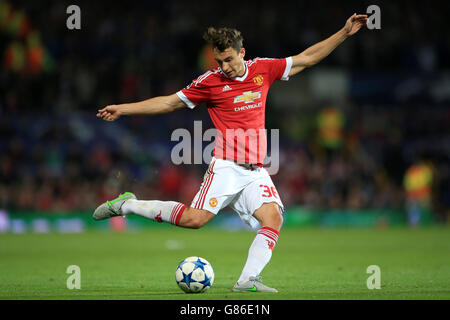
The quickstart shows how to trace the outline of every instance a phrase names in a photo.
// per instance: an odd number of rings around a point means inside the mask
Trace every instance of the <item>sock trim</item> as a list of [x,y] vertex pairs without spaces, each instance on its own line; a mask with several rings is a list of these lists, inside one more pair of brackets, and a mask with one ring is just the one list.
[[278,231],[272,228],[268,227],[261,227],[263,228],[259,229],[258,234],[261,234],[269,238],[275,242],[276,244],[278,240],[279,233]]
[[175,221],[175,225],[179,225],[179,220],[180,222],[181,217],[184,212],[186,208],[186,207],[187,206],[183,205],[179,212]]
[[186,207],[184,204],[180,203],[178,203],[178,204],[174,206],[171,213],[169,222],[172,224],[177,225],[178,225],[180,218]]

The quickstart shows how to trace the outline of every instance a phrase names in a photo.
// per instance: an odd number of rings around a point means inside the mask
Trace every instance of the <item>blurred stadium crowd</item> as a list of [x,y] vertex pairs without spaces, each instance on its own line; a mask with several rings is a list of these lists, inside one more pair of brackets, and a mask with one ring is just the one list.
[[[285,57],[296,53],[335,32],[354,11],[364,12],[370,2],[321,3],[291,2],[271,3],[241,2],[238,10],[227,11],[207,3],[194,5],[185,1],[150,1],[128,6],[115,2],[80,2],[83,29],[69,32],[66,27],[66,8],[69,4],[62,1],[8,1],[0,0],[0,50],[2,54],[0,112],[0,207],[16,210],[34,209],[48,211],[88,210],[126,190],[134,191],[142,199],[179,200],[189,204],[198,189],[206,166],[192,165],[171,166],[170,155],[171,148],[170,133],[177,128],[192,128],[194,119],[211,125],[206,109],[184,110],[172,115],[126,118],[114,123],[106,123],[95,118],[96,109],[106,105],[143,100],[155,96],[175,93],[204,71],[208,57],[200,53],[204,45],[201,35],[208,25],[237,27],[243,32],[248,56]],[[305,205],[322,208],[360,209],[365,208],[403,208],[407,202],[404,176],[408,168],[419,161],[426,161],[433,168],[432,203],[437,219],[444,220],[450,209],[450,114],[448,93],[426,87],[427,79],[434,79],[450,68],[450,30],[443,15],[434,15],[438,8],[414,2],[396,2],[385,6],[380,2],[383,21],[391,21],[385,31],[364,32],[353,38],[320,64],[345,69],[357,78],[361,74],[373,77],[416,74],[418,78],[407,89],[415,93],[408,98],[374,103],[372,97],[353,91],[343,112],[342,136],[338,146],[325,146],[320,140],[317,120],[325,106],[322,100],[292,115],[296,105],[280,108],[268,98],[268,128],[280,128],[280,169],[273,179],[286,206]]]

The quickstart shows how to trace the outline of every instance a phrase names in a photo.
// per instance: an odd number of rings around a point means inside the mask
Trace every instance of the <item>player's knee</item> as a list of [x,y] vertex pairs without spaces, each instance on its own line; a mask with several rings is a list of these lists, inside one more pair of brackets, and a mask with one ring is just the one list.
[[197,229],[198,229],[206,225],[209,220],[206,216],[202,211],[197,209],[189,208],[186,213],[185,226],[190,228]]
[[206,225],[206,222],[200,217],[193,217],[191,221],[191,228],[196,229],[198,229]]
[[270,220],[273,227],[274,228],[278,230],[282,228],[281,227],[283,223],[283,217],[279,209],[270,211]]
[[260,218],[260,222],[262,225],[270,227],[275,229],[279,231],[280,230],[283,223],[283,217],[279,207],[278,204],[274,203],[267,203],[269,204],[264,204],[264,208],[262,208],[262,213]]

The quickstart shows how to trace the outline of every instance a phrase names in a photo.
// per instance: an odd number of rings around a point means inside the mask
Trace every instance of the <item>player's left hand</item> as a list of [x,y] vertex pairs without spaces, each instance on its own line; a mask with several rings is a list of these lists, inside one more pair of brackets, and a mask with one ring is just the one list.
[[356,13],[350,17],[346,22],[345,27],[344,25],[344,30],[348,36],[350,36],[354,34],[364,25],[366,25],[368,17],[366,14],[361,14],[357,15]]

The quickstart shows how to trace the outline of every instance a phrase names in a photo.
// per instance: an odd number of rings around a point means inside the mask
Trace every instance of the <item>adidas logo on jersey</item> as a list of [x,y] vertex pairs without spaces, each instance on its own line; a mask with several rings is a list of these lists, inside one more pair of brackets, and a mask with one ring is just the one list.
[[232,90],[232,89],[229,85],[225,85],[222,90],[224,92],[225,91]]

